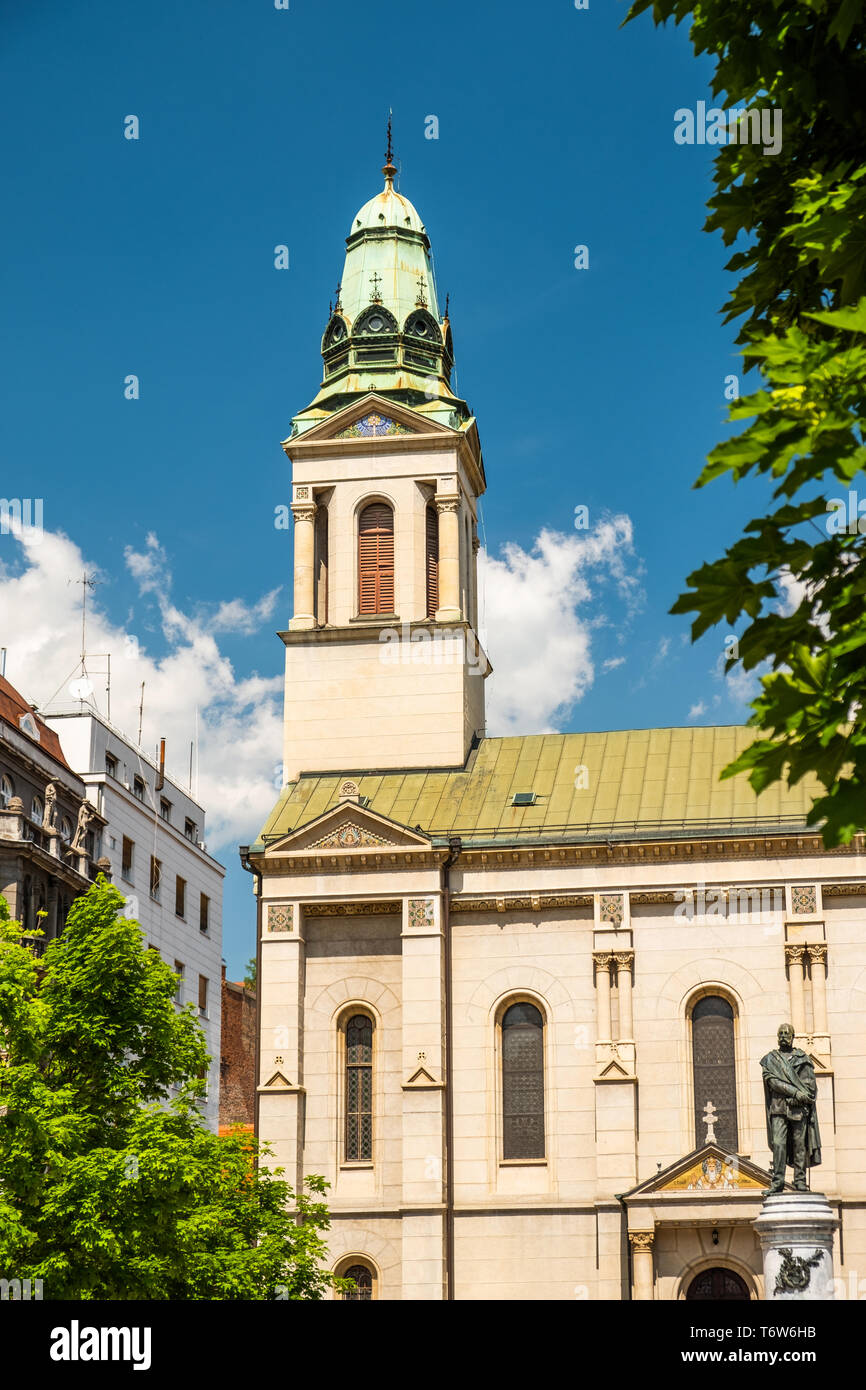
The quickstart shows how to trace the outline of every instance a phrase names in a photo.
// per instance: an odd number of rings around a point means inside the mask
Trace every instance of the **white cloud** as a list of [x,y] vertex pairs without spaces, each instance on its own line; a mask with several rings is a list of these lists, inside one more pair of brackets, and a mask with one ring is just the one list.
[[698,719],[707,713],[707,705],[702,701],[700,701],[690,707],[688,717],[689,720]]
[[[160,736],[167,740],[167,772],[183,786],[188,779],[189,753],[198,708],[198,796],[208,812],[208,848],[227,857],[239,841],[248,841],[260,828],[278,793],[274,770],[282,749],[282,678],[239,674],[217,644],[215,632],[249,633],[272,613],[279,590],[267,594],[252,607],[233,599],[215,606],[213,613],[183,613],[170,599],[171,576],[166,555],[156,536],[150,534],[142,552],[127,546],[125,562],[162,632],[164,651],[159,657],[149,653],[144,639],[145,615],[142,611],[128,632],[110,618],[101,601],[101,585],[88,595],[87,648],[94,655],[92,677],[98,709],[106,713],[103,667],[94,654],[111,652],[111,719],[134,741],[137,734],[140,687],[145,682],[142,746],[151,751]],[[3,642],[9,651],[7,678],[30,700],[44,706],[56,696],[55,707],[77,708],[67,686],[77,672],[81,630],[81,585],[67,582],[73,576],[98,572],[74,542],[61,533],[46,533],[32,541],[25,532],[18,540],[21,565],[0,569],[0,607],[3,613]]]
[[[639,564],[634,555],[632,522],[620,514],[603,521],[590,532],[567,535],[543,529],[530,551],[510,542],[503,546],[499,557],[479,552],[479,585],[483,596],[482,639],[494,669],[486,688],[488,732],[493,735],[552,731],[566,717],[569,709],[591,687],[596,673],[591,653],[592,629],[609,622],[599,607],[599,591],[611,585],[630,618],[643,601]],[[591,612],[578,612],[592,603]]]
[[608,672],[617,668],[625,664],[626,658],[624,657],[617,657],[613,658],[610,658],[602,662],[602,669],[604,672]]

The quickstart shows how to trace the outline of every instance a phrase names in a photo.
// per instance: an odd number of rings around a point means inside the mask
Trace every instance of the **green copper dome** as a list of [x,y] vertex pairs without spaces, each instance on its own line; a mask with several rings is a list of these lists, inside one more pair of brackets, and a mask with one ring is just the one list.
[[292,423],[295,436],[370,391],[391,397],[458,429],[470,420],[470,410],[451,390],[453,348],[448,317],[440,314],[429,240],[423,221],[412,203],[393,187],[396,171],[388,152],[384,189],[366,202],[351,223],[341,284],[320,344],[325,374],[318,395]]

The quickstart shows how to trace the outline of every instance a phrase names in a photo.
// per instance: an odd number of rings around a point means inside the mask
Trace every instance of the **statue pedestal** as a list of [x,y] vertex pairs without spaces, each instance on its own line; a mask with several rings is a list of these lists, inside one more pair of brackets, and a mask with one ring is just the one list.
[[765,1301],[826,1301],[834,1298],[833,1261],[833,1234],[839,1223],[823,1193],[783,1192],[766,1197],[760,1214],[753,1223],[762,1245],[765,1292]]

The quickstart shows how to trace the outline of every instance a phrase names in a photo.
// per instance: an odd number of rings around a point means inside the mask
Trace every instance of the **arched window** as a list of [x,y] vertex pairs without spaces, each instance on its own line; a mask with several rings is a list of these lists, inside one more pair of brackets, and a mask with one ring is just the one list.
[[342,1296],[342,1301],[371,1301],[373,1297],[373,1273],[365,1264],[355,1263],[346,1268],[342,1273],[342,1277],[353,1280],[356,1288],[343,1291]]
[[14,795],[14,784],[11,778],[6,773],[0,779],[0,809],[7,809],[10,801]]
[[329,544],[328,525],[328,508],[320,503],[317,509],[315,523],[314,592],[315,618],[320,626],[328,623],[328,548]]
[[538,1008],[527,1001],[510,1005],[502,1019],[503,1159],[539,1159],[545,1157],[544,1110],[543,1042],[544,1020]]
[[359,1014],[350,1017],[345,1026],[345,1162],[372,1161],[372,1085],[373,1023],[367,1015]]
[[359,584],[359,611],[361,615],[390,614],[394,613],[394,519],[392,510],[386,503],[372,503],[363,510],[359,519],[358,554]]
[[694,1090],[695,1148],[703,1147],[706,1141],[708,1115],[712,1116],[717,1144],[730,1153],[736,1153],[738,1146],[734,1025],[734,1013],[731,1004],[722,996],[710,995],[699,998],[692,1011],[692,1047]]
[[439,606],[439,534],[437,509],[431,502],[426,509],[426,617],[434,618]]

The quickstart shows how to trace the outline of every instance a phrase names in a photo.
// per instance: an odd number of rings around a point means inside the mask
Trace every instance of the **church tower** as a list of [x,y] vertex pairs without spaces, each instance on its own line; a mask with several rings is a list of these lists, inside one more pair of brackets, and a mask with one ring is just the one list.
[[282,638],[286,647],[284,776],[289,782],[305,771],[460,767],[484,729],[484,681],[490,669],[477,637],[477,503],[486,486],[477,425],[467,405],[452,392],[453,345],[448,313],[440,314],[427,232],[414,206],[396,190],[389,129],[384,188],[358,211],[349,233],[343,275],[322,340],[323,380],[317,396],[295,419],[283,447],[292,465],[292,510],[294,518],[294,614]]

